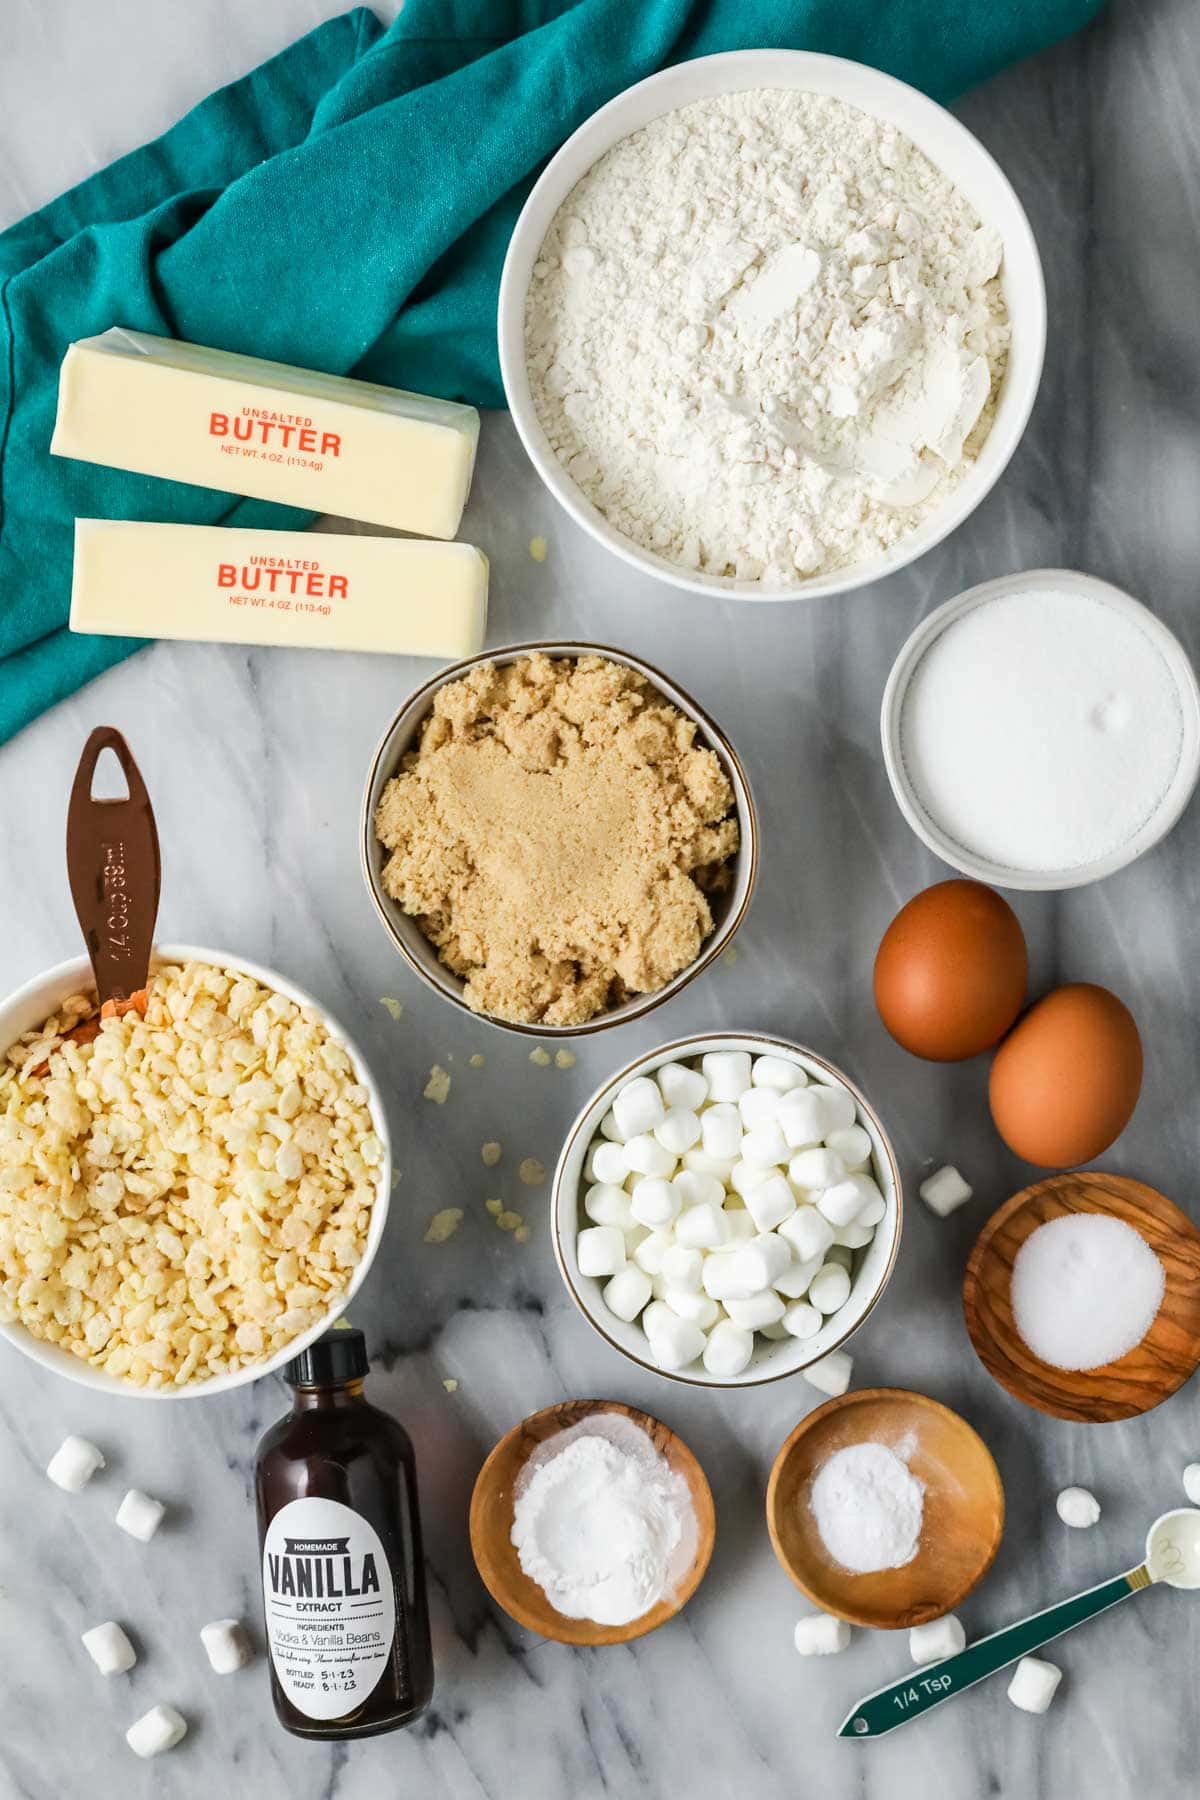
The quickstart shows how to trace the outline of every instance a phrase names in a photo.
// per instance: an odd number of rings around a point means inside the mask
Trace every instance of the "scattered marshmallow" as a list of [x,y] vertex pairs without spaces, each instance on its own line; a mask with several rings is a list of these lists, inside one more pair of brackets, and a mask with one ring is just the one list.
[[1089,1490],[1073,1485],[1061,1491],[1056,1498],[1056,1509],[1059,1517],[1066,1526],[1078,1529],[1090,1528],[1098,1522],[1101,1514],[1100,1504]]
[[1182,1473],[1182,1483],[1186,1497],[1194,1505],[1200,1508],[1200,1462],[1187,1465]]
[[105,1467],[105,1460],[99,1449],[90,1441],[75,1435],[69,1435],[63,1441],[50,1460],[46,1468],[47,1477],[64,1492],[79,1493],[97,1471]]
[[101,1674],[107,1676],[126,1672],[134,1666],[137,1660],[136,1653],[127,1635],[120,1625],[113,1621],[107,1621],[81,1633],[81,1642]]
[[181,1741],[187,1730],[186,1722],[180,1713],[170,1704],[160,1702],[139,1718],[126,1732],[126,1740],[130,1748],[141,1758],[150,1758],[171,1749]]
[[716,1323],[710,1331],[703,1353],[703,1365],[709,1373],[729,1380],[742,1373],[749,1364],[753,1353],[754,1341],[752,1331],[740,1328],[730,1317]]
[[213,1621],[203,1626],[199,1634],[212,1669],[222,1675],[233,1673],[245,1666],[253,1659],[253,1649],[243,1625],[235,1617]]
[[837,1397],[848,1391],[853,1369],[853,1360],[849,1353],[835,1349],[826,1356],[802,1369],[801,1373],[809,1383],[820,1391],[832,1397]]
[[1033,1714],[1044,1714],[1050,1706],[1062,1677],[1062,1670],[1050,1662],[1028,1655],[1019,1661],[1007,1690],[1009,1700],[1020,1709]]
[[962,1651],[966,1643],[965,1630],[956,1615],[948,1614],[938,1619],[912,1628],[909,1633],[909,1651],[915,1665],[925,1665],[941,1661]]
[[602,1290],[605,1304],[616,1317],[630,1324],[646,1306],[652,1295],[651,1277],[640,1267],[628,1264],[610,1278]]
[[931,1211],[944,1219],[973,1196],[973,1191],[955,1167],[947,1165],[939,1169],[919,1185],[919,1194]]
[[701,1058],[701,1071],[708,1084],[709,1098],[714,1102],[736,1102],[751,1084],[751,1058],[748,1052],[733,1051],[709,1053]]
[[623,1232],[614,1225],[602,1225],[583,1230],[577,1238],[577,1259],[581,1275],[600,1278],[613,1275],[626,1265],[626,1252]]
[[627,1142],[638,1135],[651,1132],[665,1116],[666,1108],[661,1091],[654,1080],[642,1076],[626,1084],[615,1097],[612,1110],[613,1120],[622,1140]]
[[163,1503],[136,1489],[130,1489],[125,1495],[115,1516],[117,1526],[142,1543],[148,1543],[157,1531],[166,1510]]
[[799,1619],[794,1630],[794,1647],[803,1656],[836,1654],[845,1650],[849,1646],[852,1630],[846,1621],[820,1611]]

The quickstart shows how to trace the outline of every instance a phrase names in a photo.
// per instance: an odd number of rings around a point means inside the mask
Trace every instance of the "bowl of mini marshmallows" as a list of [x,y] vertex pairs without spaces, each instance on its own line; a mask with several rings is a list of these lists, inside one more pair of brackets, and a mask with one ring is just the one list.
[[848,1381],[850,1360],[838,1349],[870,1313],[891,1275],[901,1235],[902,1185],[893,1149],[869,1101],[843,1073],[811,1050],[761,1034],[721,1033],[668,1043],[611,1077],[584,1108],[568,1136],[556,1170],[553,1195],[554,1248],[565,1285],[582,1312],[608,1343],[642,1366],[688,1383],[718,1387],[755,1385],[799,1372],[827,1369]]
[[332,1324],[362,1284],[381,1239],[388,1210],[391,1158],[381,1096],[356,1047],[312,998],[272,971],[213,950],[164,945],[153,955],[146,1010],[107,1020],[88,1042],[69,1034],[95,1010],[94,976],[85,957],[58,965],[0,1004],[0,1337],[51,1371],[103,1393],[146,1399],[184,1398],[227,1391],[276,1369]]

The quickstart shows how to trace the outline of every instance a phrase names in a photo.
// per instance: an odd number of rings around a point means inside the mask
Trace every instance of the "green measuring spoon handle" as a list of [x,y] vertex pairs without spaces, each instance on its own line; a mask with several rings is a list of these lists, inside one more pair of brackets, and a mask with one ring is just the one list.
[[837,1735],[852,1738],[877,1738],[934,1707],[1151,1584],[1149,1573],[1142,1565],[989,1635],[941,1662],[921,1668],[863,1698],[849,1713]]

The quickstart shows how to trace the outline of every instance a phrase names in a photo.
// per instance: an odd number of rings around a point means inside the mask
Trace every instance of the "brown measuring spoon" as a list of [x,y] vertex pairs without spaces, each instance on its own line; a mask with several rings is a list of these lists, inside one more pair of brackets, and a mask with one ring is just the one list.
[[[146,1012],[150,957],[160,892],[160,853],[152,807],[142,776],[123,736],[115,728],[102,726],[93,731],[85,744],[72,786],[67,815],[67,868],[74,905],[96,979],[99,1015],[81,1023],[67,1035],[76,1042],[87,1042],[98,1034],[100,1020],[134,1010]],[[92,791],[97,764],[104,750],[112,749],[124,774],[127,790],[125,798],[100,800]]]

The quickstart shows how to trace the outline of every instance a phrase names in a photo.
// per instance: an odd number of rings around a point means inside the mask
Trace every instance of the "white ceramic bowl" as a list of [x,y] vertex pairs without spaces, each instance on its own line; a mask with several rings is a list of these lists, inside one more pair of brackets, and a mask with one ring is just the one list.
[[496,1028],[540,1039],[578,1037],[640,1018],[671,998],[712,963],[731,942],[748,909],[757,878],[758,834],[756,810],[744,767],[728,738],[694,699],[653,666],[625,652],[600,644],[532,642],[493,649],[445,668],[412,694],[387,728],[375,752],[365,785],[360,826],[361,861],[366,885],[384,929],[411,969],[443,998],[468,1012],[463,980],[448,969],[418,925],[383,888],[382,872],[387,853],[376,836],[373,822],[383,790],[417,740],[438,692],[480,663],[506,664],[537,652],[554,658],[598,655],[635,670],[697,726],[697,740],[716,754],[732,787],[740,840],[729,888],[709,897],[716,926],[695,959],[661,989],[635,996],[579,1025],[524,1024],[477,1012],[470,1015]]
[[[365,1250],[346,1291],[331,1305],[321,1322],[296,1338],[270,1358],[226,1374],[159,1389],[142,1387],[89,1365],[67,1351],[34,1336],[18,1324],[0,1323],[0,1337],[44,1368],[94,1392],[141,1400],[181,1400],[218,1395],[249,1383],[281,1367],[328,1328],[348,1306],[365,1279],[384,1233],[391,1191],[391,1147],[381,1095],[362,1054],[344,1030],[313,997],[275,971],[241,957],[203,947],[169,944],[155,946],[151,966],[195,961],[240,971],[316,1014],[349,1055],[358,1081],[367,1090],[374,1127],[384,1146]],[[70,994],[94,992],[95,984],[89,960],[82,957],[57,965],[31,981],[0,1004],[0,1045],[6,1049],[26,1032],[40,1025]]]
[[[937,856],[966,875],[989,884],[1021,891],[1057,891],[1089,884],[1122,869],[1154,846],[1174,827],[1195,790],[1200,772],[1200,688],[1191,662],[1175,635],[1152,613],[1129,594],[1095,577],[1070,570],[1036,569],[979,584],[943,604],[921,622],[901,648],[886,683],[881,710],[881,732],[884,761],[895,799],[912,829]],[[1181,754],[1174,777],[1151,816],[1133,837],[1106,856],[1093,862],[1047,871],[1032,871],[993,861],[972,852],[945,831],[915,791],[901,752],[901,721],[908,688],[920,660],[946,628],[974,608],[1003,595],[1039,590],[1062,591],[1100,600],[1128,617],[1154,642],[1176,683],[1183,723]]]
[[[499,357],[507,400],[516,428],[543,483],[574,520],[627,563],[674,586],[703,595],[759,601],[810,599],[849,591],[906,566],[942,540],[976,509],[1002,473],[1023,434],[1040,382],[1046,338],[1046,300],[1040,259],[1028,219],[1007,177],[977,139],[946,110],[910,86],[858,62],[804,51],[748,50],[692,60],[657,73],[620,94],[584,122],[552,158],[527,199],[512,236],[502,272],[498,312]],[[776,587],[699,574],[657,556],[618,533],[577,487],[555,455],[536,415],[526,369],[524,339],[525,304],[533,266],[553,217],[583,175],[615,144],[664,114],[702,99],[759,88],[803,91],[833,96],[899,128],[964,192],[980,219],[998,231],[1005,245],[1001,277],[1011,324],[1011,349],[992,427],[975,463],[958,486],[920,527],[880,557],[796,585]]]
[[[721,1388],[754,1386],[795,1374],[845,1343],[871,1312],[889,1280],[899,1248],[904,1203],[901,1179],[893,1148],[874,1110],[862,1091],[838,1068],[814,1052],[785,1040],[752,1033],[726,1032],[686,1038],[659,1047],[614,1074],[587,1103],[570,1129],[556,1168],[552,1196],[552,1233],[556,1260],[570,1296],[596,1331],[614,1348],[647,1370],[688,1385]],[[602,1280],[580,1274],[576,1249],[582,1211],[583,1166],[588,1151],[618,1090],[633,1078],[650,1074],[669,1061],[690,1061],[711,1051],[744,1050],[754,1056],[771,1054],[799,1065],[814,1084],[841,1084],[856,1098],[860,1122],[873,1140],[873,1174],[888,1206],[870,1244],[855,1255],[850,1297],[814,1337],[803,1341],[791,1338],[769,1340],[757,1335],[751,1363],[741,1375],[729,1379],[712,1375],[699,1362],[681,1371],[664,1371],[654,1361],[640,1323],[620,1321],[602,1302]]]

